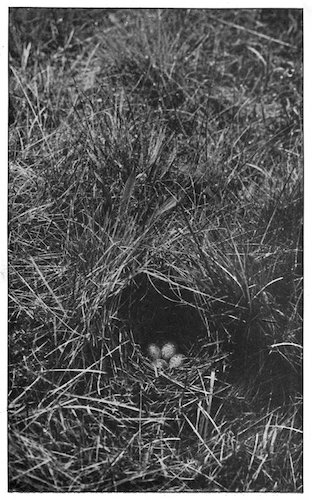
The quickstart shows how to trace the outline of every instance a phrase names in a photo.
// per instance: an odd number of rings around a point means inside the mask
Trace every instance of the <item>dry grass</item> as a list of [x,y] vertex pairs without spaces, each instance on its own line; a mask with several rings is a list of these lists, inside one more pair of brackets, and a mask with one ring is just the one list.
[[[302,23],[300,10],[171,10],[19,9],[10,9],[9,212],[9,317],[9,491],[55,492],[118,491],[190,492],[195,491],[255,491],[302,492],[302,164]],[[181,368],[156,374],[145,352],[148,341],[174,339],[187,359]]]

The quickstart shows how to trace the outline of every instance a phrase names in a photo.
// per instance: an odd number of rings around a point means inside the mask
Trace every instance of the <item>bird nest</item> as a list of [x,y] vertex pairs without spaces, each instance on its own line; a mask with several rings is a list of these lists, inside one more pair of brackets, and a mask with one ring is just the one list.
[[205,345],[214,345],[218,343],[205,316],[205,313],[198,303],[194,293],[171,281],[163,281],[143,274],[138,276],[124,292],[120,312],[124,320],[128,322],[135,343],[140,345],[143,352],[148,355],[148,348],[152,343],[160,348],[169,342],[175,346],[176,352],[187,356],[191,352],[196,353]]

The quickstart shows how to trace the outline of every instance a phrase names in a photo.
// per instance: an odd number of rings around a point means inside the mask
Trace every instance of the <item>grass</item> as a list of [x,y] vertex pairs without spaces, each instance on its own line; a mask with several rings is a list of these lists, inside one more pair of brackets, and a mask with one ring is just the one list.
[[[11,8],[9,19],[9,400],[9,490],[20,492],[197,492],[302,492],[302,234],[303,210],[302,125],[302,11],[298,9],[174,10],[132,9],[43,9]],[[156,374],[146,355],[147,343],[160,340],[175,339],[187,359],[181,368]]]

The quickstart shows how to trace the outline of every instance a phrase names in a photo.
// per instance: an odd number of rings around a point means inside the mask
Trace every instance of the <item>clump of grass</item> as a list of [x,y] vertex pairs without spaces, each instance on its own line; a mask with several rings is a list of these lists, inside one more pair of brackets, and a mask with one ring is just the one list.
[[[9,144],[9,261],[10,265],[9,400],[10,490],[51,492],[122,491],[258,491],[299,492],[302,488],[302,139],[301,12],[293,9],[283,11],[284,22],[279,24],[273,10],[134,10],[10,9],[10,83],[11,105]],[[157,373],[144,353],[146,342],[162,337],[177,340],[187,359],[180,368]]]

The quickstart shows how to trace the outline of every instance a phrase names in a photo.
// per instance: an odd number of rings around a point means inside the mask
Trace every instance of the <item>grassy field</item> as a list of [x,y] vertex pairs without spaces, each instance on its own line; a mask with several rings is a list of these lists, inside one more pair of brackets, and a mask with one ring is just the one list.
[[[9,491],[28,492],[302,492],[302,247],[303,205],[302,108],[302,11],[282,9],[192,10],[43,9],[10,8],[9,38]],[[155,370],[145,351],[149,343],[175,340],[186,359],[177,369]]]

